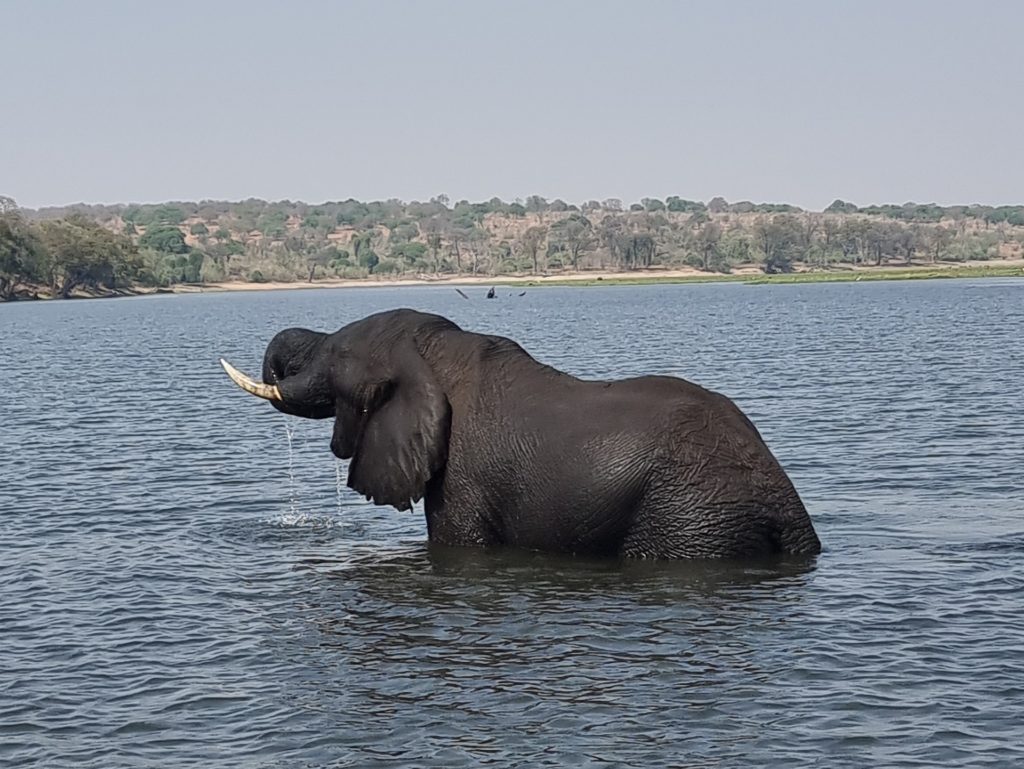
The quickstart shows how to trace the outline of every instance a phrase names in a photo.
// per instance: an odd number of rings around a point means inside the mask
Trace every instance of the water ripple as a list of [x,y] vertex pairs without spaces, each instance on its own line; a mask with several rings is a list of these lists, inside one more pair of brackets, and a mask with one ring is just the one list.
[[[11,766],[341,767],[634,766],[1014,767],[1024,762],[1024,676],[1022,481],[1024,424],[1019,415],[1019,384],[1024,378],[1024,282],[1009,280],[760,287],[732,285],[538,290],[510,300],[465,302],[449,289],[277,292],[0,306],[8,393],[0,417],[2,501],[0,537],[0,761]],[[617,563],[519,553],[427,547],[422,516],[377,508],[338,483],[344,472],[328,454],[330,426],[287,419],[229,387],[215,362],[222,354],[257,371],[262,345],[288,324],[333,329],[373,311],[400,305],[441,312],[472,329],[512,335],[544,361],[589,378],[653,372],[681,375],[733,396],[758,425],[806,500],[826,548],[818,560],[730,565]]]

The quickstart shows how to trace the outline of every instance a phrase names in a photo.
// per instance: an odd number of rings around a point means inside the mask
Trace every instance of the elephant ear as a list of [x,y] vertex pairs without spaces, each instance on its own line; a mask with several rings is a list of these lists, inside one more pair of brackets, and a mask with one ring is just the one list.
[[429,366],[416,351],[400,355],[402,363],[383,385],[380,405],[371,409],[361,431],[349,472],[348,485],[380,505],[389,505],[401,510],[410,509],[414,503],[424,496],[427,482],[446,463],[451,417],[450,404]]

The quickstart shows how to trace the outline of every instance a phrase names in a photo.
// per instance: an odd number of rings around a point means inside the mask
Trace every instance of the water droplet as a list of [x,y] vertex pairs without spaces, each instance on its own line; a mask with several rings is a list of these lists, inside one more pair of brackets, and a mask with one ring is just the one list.
[[287,456],[288,491],[289,499],[289,515],[293,517],[299,517],[299,512],[297,502],[297,487],[295,479],[294,464],[294,454],[293,443],[294,431],[286,416],[284,424],[287,443]]
[[343,523],[342,514],[343,487],[342,468],[342,460],[335,458],[336,492],[336,506],[339,524]]

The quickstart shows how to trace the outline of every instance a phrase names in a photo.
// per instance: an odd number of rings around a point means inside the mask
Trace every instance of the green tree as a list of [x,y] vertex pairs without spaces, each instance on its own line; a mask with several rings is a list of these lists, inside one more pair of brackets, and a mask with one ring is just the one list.
[[402,266],[398,263],[391,259],[387,259],[379,262],[374,269],[374,274],[391,274],[400,273],[402,270]]
[[338,260],[340,255],[337,246],[330,245],[317,250],[310,254],[307,259],[308,275],[307,282],[313,283],[317,267],[325,269],[330,265]]
[[836,199],[825,209],[824,213],[829,213],[848,214],[857,213],[859,209],[855,204],[849,203],[840,199]]
[[187,254],[189,250],[183,235],[177,226],[151,226],[140,239],[139,246],[148,247],[160,252],[171,254]]
[[724,234],[719,244],[720,264],[715,267],[721,272],[730,272],[732,266],[750,262],[752,249],[750,240],[746,232],[740,228],[733,228]]
[[932,227],[928,237],[929,247],[929,254],[932,262],[941,261],[944,257],[953,239],[954,233],[947,227],[941,225]]
[[18,286],[21,282],[37,280],[40,276],[41,268],[40,244],[34,231],[24,220],[14,200],[0,195],[0,300],[7,300],[13,297]]
[[536,213],[540,213],[545,212],[548,208],[548,203],[544,197],[537,195],[532,195],[527,197],[525,204],[525,208],[527,212]]
[[566,218],[553,225],[551,231],[552,239],[563,246],[569,255],[573,269],[578,270],[581,257],[593,248],[597,241],[593,226],[589,219],[581,213],[572,213]]
[[404,242],[402,243],[392,243],[390,251],[390,258],[398,264],[406,264],[410,266],[414,265],[418,262],[423,261],[427,252],[427,246],[419,242]]
[[634,230],[618,235],[618,242],[617,251],[620,257],[621,265],[626,269],[630,270],[650,267],[657,252],[657,243],[652,233],[647,231]]
[[838,229],[838,242],[845,259],[857,264],[865,259],[867,254],[867,235],[870,228],[870,220],[866,217],[845,217]]
[[427,246],[431,252],[434,274],[440,272],[440,253],[444,240],[444,234],[446,227],[446,218],[438,215],[435,215],[421,223],[421,229],[425,237]]
[[683,199],[677,196],[669,196],[665,202],[667,210],[671,212],[688,213],[706,210],[706,207],[702,202]]
[[702,267],[703,271],[710,271],[721,264],[719,245],[722,235],[721,227],[716,222],[708,222],[701,226],[697,233],[697,241],[701,255]]
[[187,216],[186,211],[179,205],[166,204],[157,207],[155,214],[157,222],[177,225],[181,224]]
[[336,274],[340,274],[342,271],[351,266],[350,257],[351,256],[350,252],[344,249],[337,249],[337,256],[334,257],[329,264],[329,266]]
[[800,225],[796,218],[788,214],[782,214],[769,217],[763,216],[758,218],[754,225],[754,234],[763,255],[763,269],[766,274],[791,272],[794,254],[798,249],[802,235]]
[[257,227],[266,237],[270,238],[279,239],[285,237],[287,232],[286,225],[288,218],[287,212],[281,209],[276,209],[269,211],[261,216],[257,223]]
[[469,235],[466,242],[471,256],[472,264],[471,266],[472,274],[476,275],[479,270],[481,261],[489,253],[491,236],[489,232],[483,228],[475,228]]
[[529,257],[532,263],[534,275],[539,273],[538,258],[548,234],[548,228],[545,226],[534,226],[527,229],[520,238],[520,245],[525,255]]
[[609,214],[602,219],[598,228],[598,235],[599,241],[607,253],[613,263],[621,262],[620,245],[624,242],[626,225],[624,217],[614,214]]
[[45,251],[49,281],[56,295],[66,299],[74,289],[80,286],[107,286],[113,288],[120,282],[132,280],[139,272],[141,265],[138,259],[138,251],[129,239],[104,228],[98,224],[76,215],[63,220],[43,222],[40,227],[41,240]]
[[362,266],[367,268],[369,273],[373,274],[375,269],[380,261],[378,256],[372,248],[366,248],[358,255],[358,263]]
[[402,221],[395,224],[391,231],[390,243],[402,243],[414,240],[419,234],[419,228],[414,222],[408,221]]

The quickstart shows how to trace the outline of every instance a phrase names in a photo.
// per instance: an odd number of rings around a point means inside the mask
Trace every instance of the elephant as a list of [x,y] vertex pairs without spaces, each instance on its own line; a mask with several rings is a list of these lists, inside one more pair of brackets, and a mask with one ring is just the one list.
[[739,559],[769,556],[811,556],[820,552],[821,544],[797,490],[752,423],[729,398],[678,377],[648,376],[606,381],[581,379],[539,362],[514,340],[464,330],[447,318],[404,308],[373,314],[331,333],[291,327],[276,334],[266,348],[260,383],[220,359],[234,383],[284,413],[311,419],[334,418],[331,452],[349,463],[347,485],[378,505],[407,510],[422,499],[430,545],[478,547],[504,546],[579,555],[659,559]]

